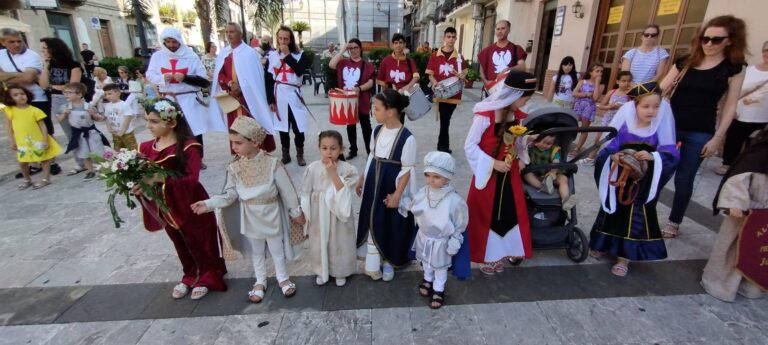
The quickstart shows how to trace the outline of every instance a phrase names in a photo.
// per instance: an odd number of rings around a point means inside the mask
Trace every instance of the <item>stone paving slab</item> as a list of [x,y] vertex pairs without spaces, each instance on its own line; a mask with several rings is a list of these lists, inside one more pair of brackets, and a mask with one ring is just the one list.
[[672,296],[647,296],[485,304],[448,305],[436,311],[423,306],[355,310],[290,312],[254,315],[213,316],[185,318],[11,326],[0,327],[0,344],[165,344],[441,344],[718,344],[768,344],[765,320],[768,316],[768,299],[750,300],[739,298],[733,303],[720,302],[706,295],[693,294]]
[[[202,300],[194,301],[188,298],[174,300],[169,296],[174,283],[123,284],[70,287],[0,289],[0,300],[9,301],[0,305],[0,315],[7,315],[1,324],[14,325],[197,317],[315,311],[351,310],[424,306],[428,301],[417,294],[416,287],[423,277],[421,271],[398,272],[393,282],[374,281],[364,276],[352,276],[343,288],[331,284],[316,287],[313,276],[293,277],[298,293],[292,298],[284,298],[278,288],[275,279],[270,279],[265,299],[261,304],[247,303],[247,294],[254,280],[246,278],[228,279],[229,292],[212,292]],[[447,303],[451,305],[471,305],[478,304],[643,296],[661,296],[695,294],[703,292],[698,283],[700,272],[704,264],[702,259],[631,264],[631,274],[622,279],[609,273],[610,264],[574,266],[510,267],[502,274],[487,276],[474,269],[472,277],[462,282],[451,276],[447,286]]]

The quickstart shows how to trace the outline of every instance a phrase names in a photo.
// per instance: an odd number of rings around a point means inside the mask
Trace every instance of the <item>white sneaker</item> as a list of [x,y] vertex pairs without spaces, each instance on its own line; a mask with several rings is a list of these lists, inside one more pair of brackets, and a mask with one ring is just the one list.
[[393,280],[394,276],[394,267],[387,263],[386,262],[383,266],[383,275],[382,279],[385,281],[389,281]]
[[336,286],[341,287],[345,285],[346,283],[346,278],[335,278]]
[[322,277],[318,275],[316,278],[316,285],[321,286],[325,284],[325,283],[322,278]]

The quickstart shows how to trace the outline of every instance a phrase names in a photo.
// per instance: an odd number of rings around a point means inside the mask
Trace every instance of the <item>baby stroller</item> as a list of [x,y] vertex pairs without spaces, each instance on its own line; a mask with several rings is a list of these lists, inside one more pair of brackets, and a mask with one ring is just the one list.
[[[548,171],[552,169],[559,169],[568,179],[569,190],[571,195],[575,194],[574,175],[579,169],[575,162],[584,157],[594,150],[599,149],[601,145],[616,136],[617,132],[613,127],[601,127],[579,128],[577,117],[571,110],[548,103],[537,103],[528,108],[528,117],[523,120],[521,124],[541,137],[552,134],[556,137],[556,143],[561,149],[561,163],[550,164],[530,165],[523,170],[522,174],[538,171]],[[586,260],[588,253],[588,239],[582,230],[577,227],[577,218],[576,205],[571,211],[569,216],[567,212],[563,211],[560,196],[556,191],[551,194],[541,191],[523,182],[531,229],[532,244],[534,249],[565,249],[567,257],[577,263]],[[593,132],[608,133],[600,142],[588,148],[569,161],[565,162],[565,157],[577,135],[582,132]]]

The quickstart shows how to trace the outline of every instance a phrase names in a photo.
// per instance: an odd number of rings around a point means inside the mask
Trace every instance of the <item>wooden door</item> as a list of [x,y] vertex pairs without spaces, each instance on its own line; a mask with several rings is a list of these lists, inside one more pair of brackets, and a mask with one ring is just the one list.
[[99,31],[100,39],[103,51],[105,56],[115,56],[111,35],[109,29],[109,20],[100,20],[100,25],[101,27]]

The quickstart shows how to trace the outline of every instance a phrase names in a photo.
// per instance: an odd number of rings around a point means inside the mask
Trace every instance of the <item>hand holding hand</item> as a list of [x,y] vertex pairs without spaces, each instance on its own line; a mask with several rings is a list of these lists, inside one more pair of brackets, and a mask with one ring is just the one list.
[[172,80],[173,78],[173,74],[169,73],[165,73],[167,74],[163,74],[163,78],[165,82],[168,82]]
[[211,209],[207,207],[204,201],[199,201],[191,205],[191,208],[194,213],[198,215],[206,213],[211,211]]
[[363,181],[362,176],[358,181],[355,187],[355,191],[358,197],[359,197],[362,195],[363,185]]

